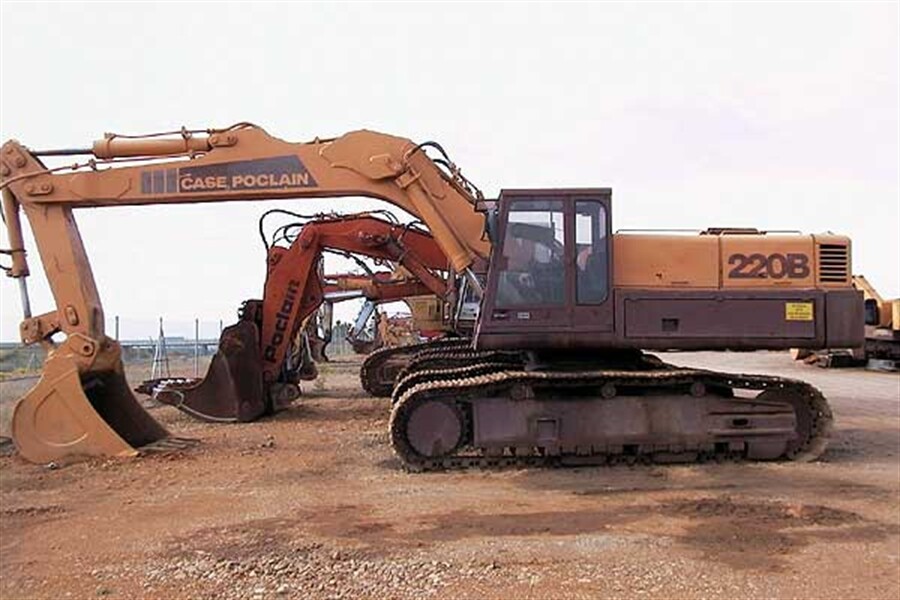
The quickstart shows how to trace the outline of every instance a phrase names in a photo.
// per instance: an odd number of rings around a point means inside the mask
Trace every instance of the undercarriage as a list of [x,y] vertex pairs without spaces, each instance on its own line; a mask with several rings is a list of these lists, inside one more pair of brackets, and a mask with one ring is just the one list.
[[406,467],[415,470],[504,466],[632,464],[638,462],[669,463],[715,460],[813,460],[823,452],[832,423],[831,411],[821,393],[807,383],[779,377],[734,374],[676,367],[646,355],[630,369],[552,370],[531,371],[502,364],[484,362],[463,367],[412,372],[398,382],[390,421],[391,443]]

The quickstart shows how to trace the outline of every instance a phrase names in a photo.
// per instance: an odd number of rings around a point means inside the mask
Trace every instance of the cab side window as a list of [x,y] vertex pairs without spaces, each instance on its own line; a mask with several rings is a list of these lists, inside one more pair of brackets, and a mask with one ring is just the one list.
[[576,268],[576,303],[581,304],[601,304],[606,300],[608,293],[609,278],[607,224],[607,213],[602,203],[594,201],[576,201],[575,206]]

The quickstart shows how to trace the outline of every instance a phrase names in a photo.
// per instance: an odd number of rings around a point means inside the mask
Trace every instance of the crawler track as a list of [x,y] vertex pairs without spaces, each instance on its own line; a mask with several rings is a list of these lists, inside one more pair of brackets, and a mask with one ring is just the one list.
[[466,368],[481,364],[490,364],[504,366],[508,369],[518,370],[524,367],[526,358],[521,352],[501,351],[484,351],[474,350],[468,346],[446,349],[442,348],[428,349],[419,352],[412,356],[409,362],[396,376],[393,397],[397,397],[397,384],[412,375],[417,382],[426,381],[420,376],[425,372],[435,374],[458,369],[464,369],[459,373],[464,374]]
[[410,373],[399,378],[392,394],[392,404],[396,404],[404,395],[406,391],[420,384],[444,381],[451,381],[477,377],[511,368],[508,362],[486,361],[462,366],[424,369]]
[[[466,347],[447,350],[439,348],[423,350],[415,355],[397,377],[392,396],[392,404],[396,404],[406,391],[421,383],[470,378],[504,370],[523,370],[526,358],[522,353],[507,351],[476,351]],[[663,362],[656,356],[642,353],[633,365],[635,370],[646,370],[666,368],[674,369],[678,368]]]
[[[832,413],[823,395],[807,383],[780,377],[730,374],[696,369],[682,369],[661,363],[647,370],[555,372],[527,372],[494,365],[478,365],[409,376],[400,383],[390,419],[391,443],[406,467],[415,471],[474,467],[539,466],[760,459],[814,460],[824,451],[832,424]],[[633,420],[648,419],[649,425],[623,433],[614,428],[602,432],[605,417],[610,415],[623,419],[626,431]],[[545,439],[534,433],[535,426],[558,427],[556,436],[548,434]],[[733,397],[742,390],[761,392],[752,398]],[[528,425],[519,430],[504,424],[517,419]],[[579,435],[567,438],[565,430],[582,429]],[[691,425],[680,431],[672,422]],[[593,424],[600,427],[584,433]]]
[[470,346],[471,340],[467,338],[443,338],[438,340],[404,346],[382,348],[373,352],[366,357],[362,364],[360,371],[360,379],[362,387],[371,395],[377,397],[391,397],[397,375],[419,352],[435,350],[449,350],[453,348],[466,348]]

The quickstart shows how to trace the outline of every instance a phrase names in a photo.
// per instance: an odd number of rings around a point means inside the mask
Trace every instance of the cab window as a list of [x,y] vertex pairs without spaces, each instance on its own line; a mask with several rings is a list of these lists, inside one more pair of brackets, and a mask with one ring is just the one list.
[[606,300],[608,292],[608,263],[607,216],[605,208],[602,203],[595,201],[576,201],[575,206],[576,268],[576,303],[581,304],[600,304]]
[[497,291],[497,306],[523,306],[562,305],[565,301],[565,270],[564,253],[565,243],[563,202],[556,200],[530,201],[513,201],[510,205],[503,243]]

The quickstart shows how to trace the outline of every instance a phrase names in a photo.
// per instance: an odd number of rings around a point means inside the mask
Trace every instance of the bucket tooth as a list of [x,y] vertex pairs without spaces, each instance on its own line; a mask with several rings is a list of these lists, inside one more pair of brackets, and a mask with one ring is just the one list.
[[43,463],[74,457],[98,456],[119,457],[136,456],[140,447],[168,438],[168,432],[140,406],[129,388],[120,361],[110,370],[79,374],[76,363],[71,357],[61,353],[51,353],[46,362],[41,380],[15,405],[12,417],[11,428],[13,440],[22,457],[32,462]]

